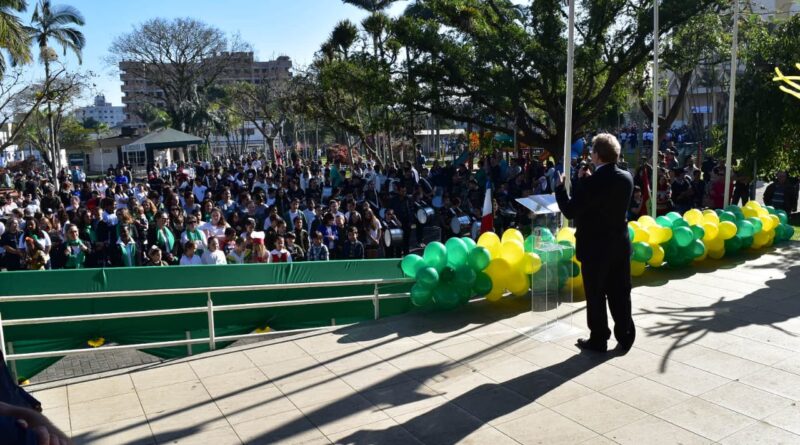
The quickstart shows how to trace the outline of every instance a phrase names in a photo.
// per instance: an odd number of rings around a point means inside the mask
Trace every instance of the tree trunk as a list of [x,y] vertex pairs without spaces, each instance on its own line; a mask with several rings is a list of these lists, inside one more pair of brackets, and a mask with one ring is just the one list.
[[[59,158],[60,158],[56,142],[51,100],[50,99],[50,65],[46,53],[44,58],[45,70],[45,81],[46,89],[44,93],[47,98],[48,128],[49,146],[48,148],[51,153],[52,160],[53,182],[57,191],[60,191],[60,185],[58,175],[60,167]],[[40,54],[47,48],[40,45]]]
[[[679,75],[679,90],[675,100],[672,104],[667,114],[664,118],[659,117],[659,131],[657,136],[659,141],[663,140],[665,134],[671,127],[682,108],[693,76],[693,71],[689,71]],[[653,117],[653,111],[647,102],[640,98],[640,106],[645,115],[652,121]]]

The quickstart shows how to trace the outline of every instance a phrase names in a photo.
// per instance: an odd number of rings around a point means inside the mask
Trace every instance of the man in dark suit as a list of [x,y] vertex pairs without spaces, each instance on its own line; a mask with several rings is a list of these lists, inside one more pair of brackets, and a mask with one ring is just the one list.
[[626,217],[633,190],[633,181],[629,172],[619,169],[616,164],[620,154],[620,144],[612,134],[599,134],[593,140],[591,156],[596,171],[592,174],[587,166],[578,172],[578,179],[573,185],[571,198],[567,193],[563,183],[556,189],[556,197],[563,215],[575,221],[576,231],[576,256],[581,263],[587,304],[587,322],[590,333],[589,339],[580,339],[576,344],[581,348],[605,353],[610,335],[606,310],[606,300],[615,324],[614,331],[618,350],[623,353],[630,349],[635,339],[635,330],[632,317],[630,266],[631,245],[629,238]]

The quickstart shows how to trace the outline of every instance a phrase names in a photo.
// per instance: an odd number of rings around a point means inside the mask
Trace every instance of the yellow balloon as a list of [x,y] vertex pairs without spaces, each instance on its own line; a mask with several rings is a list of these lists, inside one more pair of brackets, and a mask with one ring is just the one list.
[[742,212],[745,218],[757,217],[757,211],[751,207],[742,207]]
[[639,224],[644,228],[645,228],[657,225],[657,222],[651,216],[647,215],[642,215],[638,220]]
[[727,240],[733,238],[737,232],[737,228],[735,224],[729,221],[724,221],[719,224],[719,235],[723,240]]
[[768,231],[762,231],[755,233],[753,237],[753,243],[752,247],[759,248],[765,246],[769,241],[770,237]]
[[764,232],[768,232],[773,229],[775,228],[773,220],[767,216],[759,216],[759,219],[762,223],[762,231]]
[[719,228],[717,224],[714,224],[705,222],[701,225],[705,233],[703,239],[704,243],[709,241],[717,238],[719,234]]
[[504,259],[508,262],[512,269],[518,269],[521,261],[525,255],[523,243],[515,239],[504,240],[501,245],[500,252],[500,258]]
[[659,245],[655,244],[651,244],[651,246],[653,253],[651,258],[648,262],[649,265],[653,267],[661,267],[663,264],[665,254],[665,250]]
[[767,217],[770,215],[768,211],[764,208],[762,207],[758,207],[760,208],[756,209],[758,217],[760,218],[763,217]]
[[773,214],[769,215],[769,218],[773,220],[773,229],[779,225],[780,225],[780,218],[776,215],[771,215]]
[[697,209],[690,209],[684,213],[683,218],[691,225],[700,225],[703,220],[703,215],[701,211]]
[[503,233],[501,243],[503,243],[508,240],[518,240],[521,244],[524,243],[524,238],[521,232],[515,228],[509,228]]
[[761,207],[760,203],[754,200],[750,200],[743,206],[746,208],[752,208],[750,209],[756,210],[763,207]]
[[485,296],[486,300],[490,302],[496,302],[500,300],[503,296],[504,294],[504,288],[493,286],[493,287],[489,293]]
[[489,265],[484,271],[491,279],[495,287],[505,288],[508,281],[508,277],[511,275],[513,271],[508,261],[502,258],[495,258],[490,261]]
[[720,238],[719,236],[709,241],[704,241],[708,251],[717,250],[724,250],[724,241],[721,236]]
[[556,242],[567,241],[572,244],[576,244],[576,240],[575,235],[576,229],[571,227],[564,227],[560,229],[556,237]]
[[717,224],[720,222],[718,215],[714,212],[709,210],[706,210],[703,215],[703,220],[708,223]]
[[662,235],[661,238],[662,239],[661,243],[667,242],[668,241],[672,239],[673,234],[672,229],[664,227],[659,227]]
[[510,276],[507,286],[509,291],[516,296],[521,296],[527,294],[530,288],[530,277],[525,275],[521,273],[515,273]]
[[631,261],[631,275],[635,277],[641,276],[644,272],[646,268],[646,264],[641,262],[635,261]]
[[647,230],[649,235],[648,239],[650,244],[660,244],[664,242],[662,239],[663,233],[661,226],[650,226]]
[[712,258],[713,259],[721,259],[725,254],[724,246],[722,249],[714,250],[709,250],[708,253],[708,257]]
[[542,263],[540,257],[536,253],[530,252],[525,254],[523,258],[523,272],[528,275],[537,273],[541,269]]
[[485,248],[490,252],[492,258],[499,258],[500,254],[500,250],[501,244],[500,238],[493,232],[485,232],[480,236],[478,240],[477,245]]
[[649,242],[650,238],[650,236],[648,232],[642,229],[634,229],[634,235],[633,242]]

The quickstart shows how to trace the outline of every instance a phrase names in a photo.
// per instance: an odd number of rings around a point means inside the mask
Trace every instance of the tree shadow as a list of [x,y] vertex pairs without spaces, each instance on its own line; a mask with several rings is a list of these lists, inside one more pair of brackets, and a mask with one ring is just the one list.
[[[800,332],[793,332],[779,325],[800,315],[800,302],[790,297],[800,292],[800,252],[787,250],[782,262],[752,265],[747,268],[778,270],[784,276],[766,281],[765,286],[743,296],[729,299],[723,296],[710,305],[688,306],[661,306],[654,309],[640,309],[638,315],[657,315],[665,319],[645,329],[646,336],[675,339],[661,359],[660,372],[665,372],[669,358],[676,350],[698,342],[711,334],[728,333],[737,329],[755,325],[767,327],[779,333],[796,338]],[[723,293],[733,292],[722,289]]]

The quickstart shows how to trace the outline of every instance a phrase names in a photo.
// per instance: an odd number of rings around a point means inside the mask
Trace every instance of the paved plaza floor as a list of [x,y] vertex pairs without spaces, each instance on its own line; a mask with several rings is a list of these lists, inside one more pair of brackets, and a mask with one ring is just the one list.
[[[417,313],[346,327],[263,341],[160,364],[144,364],[128,369],[28,387],[42,400],[46,414],[81,444],[800,444],[800,249],[795,245],[725,264],[711,261],[685,271],[647,271],[647,277],[635,283],[633,306],[638,331],[637,343],[627,356],[583,354],[573,345],[579,335],[585,335],[584,309],[582,302],[561,305],[557,310],[531,312],[531,299],[509,298],[495,305],[481,301],[452,312]],[[560,316],[560,327],[572,325],[584,333],[549,340],[525,334]]]

